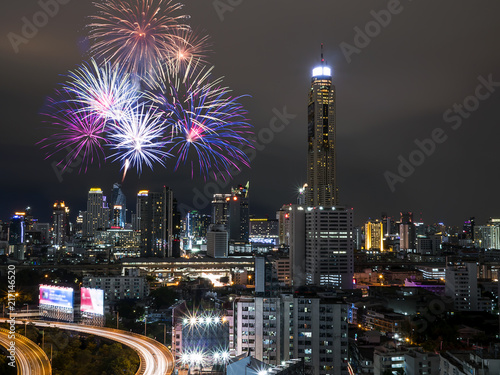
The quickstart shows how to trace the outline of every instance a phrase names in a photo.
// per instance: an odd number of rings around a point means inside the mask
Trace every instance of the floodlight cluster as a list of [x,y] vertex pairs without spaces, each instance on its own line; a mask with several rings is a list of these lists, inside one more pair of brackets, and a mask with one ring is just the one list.
[[181,355],[180,360],[181,365],[187,365],[191,367],[197,367],[202,368],[213,365],[218,364],[227,364],[230,358],[230,354],[228,350],[213,350],[211,351],[199,348],[185,350]]

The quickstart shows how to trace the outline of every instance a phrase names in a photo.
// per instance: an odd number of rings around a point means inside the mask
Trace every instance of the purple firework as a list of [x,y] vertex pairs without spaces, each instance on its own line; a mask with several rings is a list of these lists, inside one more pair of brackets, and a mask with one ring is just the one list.
[[[218,175],[224,179],[232,174],[232,170],[240,170],[241,165],[249,167],[249,160],[244,150],[254,147],[249,139],[253,133],[246,117],[247,113],[239,101],[243,96],[233,97],[229,95],[229,90],[225,87],[221,87],[222,79],[210,80],[211,69],[199,68],[196,64],[187,68],[185,73],[181,76],[174,70],[164,67],[160,76],[150,80],[150,88],[146,96],[156,104],[164,113],[166,122],[169,126],[168,140],[172,145],[169,152],[177,155],[175,170],[191,159],[191,175],[196,168],[205,179],[211,174],[217,179]],[[197,167],[193,166],[196,159]]]
[[67,92],[62,91],[58,91],[56,97],[57,99],[49,98],[49,104],[47,109],[42,115],[47,118],[46,122],[51,124],[57,131],[50,137],[38,142],[43,144],[42,149],[47,149],[46,158],[65,153],[58,163],[64,169],[76,162],[80,165],[80,171],[84,170],[86,172],[88,165],[97,162],[100,166],[100,159],[105,157],[103,146],[107,142],[104,131],[105,121],[100,117],[81,108],[74,102],[70,98]]

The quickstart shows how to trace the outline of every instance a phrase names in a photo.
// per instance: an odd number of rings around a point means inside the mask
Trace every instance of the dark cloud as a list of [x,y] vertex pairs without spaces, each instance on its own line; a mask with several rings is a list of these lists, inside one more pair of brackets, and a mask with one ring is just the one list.
[[[458,223],[472,214],[483,220],[500,212],[496,197],[498,156],[497,152],[500,94],[495,92],[455,131],[443,119],[443,113],[455,103],[460,103],[475,91],[478,76],[491,76],[500,82],[500,54],[498,46],[500,3],[493,1],[400,1],[403,8],[379,34],[348,63],[339,47],[342,42],[353,44],[356,27],[364,28],[373,18],[371,11],[386,9],[389,1],[331,1],[247,0],[225,13],[221,21],[212,1],[188,0],[185,11],[192,15],[192,24],[206,30],[213,37],[214,51],[211,57],[217,75],[225,76],[225,82],[237,94],[249,93],[252,97],[244,100],[256,132],[269,126],[274,108],[281,110],[285,107],[297,117],[262,150],[258,152],[250,170],[245,170],[235,178],[233,184],[251,181],[251,208],[257,214],[272,213],[284,203],[296,201],[294,189],[305,181],[306,141],[306,111],[311,69],[319,61],[319,45],[323,42],[328,63],[333,66],[337,95],[337,119],[338,173],[341,202],[355,208],[357,222],[385,211],[395,215],[403,209],[421,213],[424,220]],[[51,160],[45,160],[35,143],[47,135],[37,114],[46,99],[63,79],[61,75],[85,59],[85,25],[93,7],[90,1],[69,1],[27,44],[19,45],[20,53],[15,53],[7,37],[9,32],[21,33],[22,17],[32,17],[40,8],[36,1],[19,0],[1,3],[0,70],[3,76],[0,94],[2,109],[0,148],[1,202],[0,217],[5,219],[13,211],[29,204],[34,205],[36,215],[47,218],[52,200],[66,199],[74,211],[84,209],[86,190],[96,184],[108,191],[121,176],[117,165],[109,164],[84,174],[66,173],[60,183],[51,166]],[[126,179],[125,190],[131,200],[140,187],[158,188],[164,184],[171,186],[182,203],[193,206],[193,189],[204,190],[206,183],[196,176],[192,181],[188,170],[175,172],[157,167],[154,172],[144,172],[139,178],[132,173]],[[436,127],[444,128],[449,138],[392,193],[383,176],[385,171],[397,171],[398,155],[406,157],[415,147],[414,140],[427,138]]]

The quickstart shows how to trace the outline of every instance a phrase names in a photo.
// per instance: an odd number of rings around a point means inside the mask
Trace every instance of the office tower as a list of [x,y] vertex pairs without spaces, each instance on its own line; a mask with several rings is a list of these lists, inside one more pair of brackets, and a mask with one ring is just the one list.
[[25,212],[16,212],[14,216],[11,217],[9,228],[9,254],[15,259],[20,260],[24,260],[26,247],[25,240],[25,233],[26,231],[24,219],[25,219]]
[[383,223],[378,220],[370,220],[365,223],[365,250],[374,250],[383,251],[383,236],[384,238],[383,229]]
[[254,261],[255,279],[255,295],[263,297],[271,297],[276,296],[279,291],[279,284],[277,271],[274,267],[272,262],[268,260],[265,256],[256,256]]
[[276,212],[276,217],[278,221],[278,244],[281,246],[289,246],[288,240],[289,236],[289,206],[285,204],[280,210]]
[[172,190],[164,186],[161,193],[152,192],[148,190],[140,190],[137,197],[137,211],[136,215],[137,226],[141,232],[142,256],[149,257],[180,257],[180,215],[177,209],[177,203],[174,198]]
[[475,239],[474,243],[476,247],[486,249],[500,249],[500,227],[496,225],[480,225],[475,227],[474,231],[475,233]]
[[473,243],[474,241],[475,218],[473,217],[470,218],[470,219],[464,222],[463,229],[463,233],[465,237],[465,238],[470,239]]
[[87,206],[87,210],[84,214],[83,232],[83,236],[87,237],[91,237],[95,235],[96,230],[103,230],[109,228],[109,209],[106,198],[100,188],[91,188],[88,194]]
[[32,210],[30,206],[28,206],[27,208],[26,206],[24,218],[25,226],[26,231],[31,231],[33,230],[34,222],[37,220],[33,218]]
[[115,229],[124,228],[124,224],[125,224],[122,220],[124,211],[123,206],[119,205],[113,205],[111,211],[111,227]]
[[197,240],[204,238],[206,238],[207,232],[212,220],[210,215],[203,214],[197,211],[191,211],[187,213],[185,220],[185,234],[190,238]]
[[447,264],[445,276],[445,295],[452,298],[454,302],[454,308],[458,311],[479,311],[478,301],[477,274],[477,264],[472,262],[468,263],[456,262],[448,261]]
[[212,202],[212,224],[224,224],[228,232],[230,241],[237,242],[249,242],[249,203],[248,199],[249,183],[245,186],[240,185],[235,188],[231,188],[231,194],[214,194]]
[[413,221],[413,214],[410,212],[401,212],[400,229],[400,250],[406,252],[416,252],[416,246],[415,239],[416,241],[415,231],[415,227]]
[[299,287],[306,284],[306,270],[305,266],[306,252],[306,218],[305,209],[303,206],[293,205],[284,205],[281,210],[286,212],[283,216],[286,222],[286,240],[289,247],[289,256],[290,262],[292,283],[294,287]]
[[111,216],[112,226],[117,227],[124,228],[126,223],[126,198],[123,192],[119,183],[115,183],[113,186],[111,201],[112,217]]
[[224,258],[228,256],[228,234],[223,224],[211,224],[207,233],[207,255],[214,258]]
[[325,65],[322,50],[321,57],[321,65],[313,69],[311,87],[309,95],[308,118],[308,160],[306,204],[311,207],[326,206],[330,207],[337,205],[336,158],[336,94],[332,79],[331,69]]
[[240,185],[237,188],[231,189],[231,198],[228,205],[228,227],[229,237],[231,241],[240,242],[249,242],[249,212],[248,189],[248,183],[246,188]]
[[353,258],[354,248],[353,213],[352,209],[337,206],[331,207],[307,208],[305,216],[305,230],[306,234],[305,245],[305,253],[306,283],[310,285],[325,286],[347,289],[351,289],[354,271]]
[[255,243],[262,243],[267,244],[278,245],[279,237],[279,223],[277,219],[261,218],[250,218],[250,229],[249,236],[250,242]]
[[227,217],[228,205],[231,198],[231,194],[214,194],[212,202],[212,224],[221,224],[227,226]]
[[57,247],[63,246],[68,239],[70,234],[69,219],[69,209],[64,202],[55,202],[53,206],[52,225],[52,244]]

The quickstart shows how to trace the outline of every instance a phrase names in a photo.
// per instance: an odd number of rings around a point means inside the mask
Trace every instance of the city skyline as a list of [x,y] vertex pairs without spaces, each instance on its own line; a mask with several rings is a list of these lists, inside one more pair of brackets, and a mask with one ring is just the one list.
[[[249,93],[253,97],[245,99],[256,134],[269,135],[270,123],[276,117],[276,127],[285,129],[272,134],[273,140],[267,144],[260,142],[251,170],[245,170],[218,193],[227,193],[230,186],[251,181],[250,211],[258,215],[272,214],[284,203],[294,203],[296,191],[306,180],[306,154],[307,110],[304,106],[304,92],[309,86],[311,69],[317,64],[320,44],[325,43],[325,57],[332,70],[338,93],[338,178],[342,203],[355,208],[355,223],[361,223],[369,217],[376,218],[384,211],[396,216],[399,211],[412,211],[427,223],[437,222],[458,225],[472,215],[482,222],[500,214],[500,209],[487,198],[494,194],[494,183],[478,186],[474,178],[463,178],[467,170],[490,176],[495,157],[493,152],[484,155],[481,151],[494,150],[496,134],[496,105],[499,99],[492,84],[490,97],[480,101],[474,113],[466,113],[461,121],[448,123],[442,118],[455,103],[463,103],[482,83],[484,96],[484,82],[497,82],[499,53],[491,47],[496,28],[491,7],[454,3],[452,18],[446,16],[451,3],[433,5],[432,17],[426,17],[426,4],[401,2],[402,12],[392,14],[390,22],[363,48],[355,45],[355,27],[362,29],[374,18],[373,14],[388,8],[386,2],[371,3],[360,7],[312,2],[307,9],[289,3],[285,17],[277,18],[282,5],[257,2],[245,2],[225,12],[217,11],[213,3],[199,4],[187,3],[186,12],[211,35],[214,45],[210,59],[216,70],[237,93]],[[55,200],[65,200],[72,209],[84,208],[85,192],[95,184],[107,191],[121,176],[114,166],[108,165],[80,174],[75,170],[63,174],[61,182],[51,166],[52,160],[44,160],[35,143],[47,134],[37,114],[46,96],[50,95],[63,73],[81,63],[86,49],[82,27],[92,10],[90,2],[65,4],[49,23],[15,53],[8,39],[4,38],[2,70],[11,72],[2,90],[6,113],[1,155],[10,162],[1,164],[2,175],[11,177],[8,186],[2,185],[0,193],[10,199],[2,201],[1,217],[6,219],[15,211],[31,204],[36,215],[43,216]],[[140,179],[132,173],[128,175],[123,188],[126,195],[131,197],[141,189],[169,185],[178,195],[179,202],[193,207],[194,188],[201,192],[208,185],[200,178],[190,179],[188,170],[175,174],[157,167],[154,172],[144,172]],[[418,147],[415,143],[429,138],[437,127],[446,129],[446,142],[436,144],[435,150],[391,191],[384,176],[385,172],[397,173],[400,155],[407,159]],[[39,11],[38,4],[4,4],[11,16],[3,26],[5,33],[20,32],[23,18]],[[307,27],[314,12],[326,21],[331,13],[337,22],[323,23],[312,31]],[[343,53],[342,42],[356,47],[357,53]],[[261,19],[259,27],[248,31],[251,20]],[[455,34],[441,44],[446,28]],[[463,55],[463,44],[471,53]],[[472,192],[475,199],[463,199]],[[297,29],[293,21],[302,21]],[[405,43],[406,38],[413,38],[412,43]],[[285,35],[290,41],[280,42]]]

